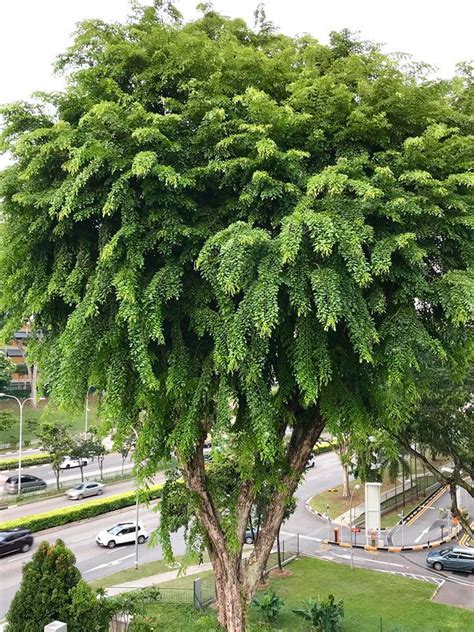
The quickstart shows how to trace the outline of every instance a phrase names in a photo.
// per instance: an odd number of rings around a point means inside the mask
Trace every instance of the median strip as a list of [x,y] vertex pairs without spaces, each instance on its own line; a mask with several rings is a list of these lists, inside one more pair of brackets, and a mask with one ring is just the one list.
[[[52,510],[48,512],[28,515],[22,517],[15,520],[0,523],[0,530],[16,528],[26,528],[34,532],[40,531],[93,517],[113,511],[131,506],[135,503],[136,497],[136,492],[130,491],[112,496],[91,501],[70,507]],[[149,488],[144,494],[144,500],[151,500],[160,498],[163,486],[162,483]]]

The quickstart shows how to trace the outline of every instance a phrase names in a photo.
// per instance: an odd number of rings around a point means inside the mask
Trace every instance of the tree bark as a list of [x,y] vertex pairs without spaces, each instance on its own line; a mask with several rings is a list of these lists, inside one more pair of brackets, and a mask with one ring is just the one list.
[[246,632],[246,614],[255,594],[258,583],[264,572],[271,551],[285,515],[287,501],[295,491],[315,443],[325,426],[318,408],[314,408],[312,419],[308,418],[308,411],[295,410],[295,418],[299,411],[304,418],[294,429],[287,449],[285,474],[281,477],[281,483],[275,491],[270,503],[271,511],[267,511],[262,521],[252,554],[249,559],[242,559],[243,540],[255,494],[255,487],[252,481],[242,482],[237,503],[237,536],[238,548],[232,548],[224,531],[222,517],[214,504],[212,496],[208,490],[203,454],[204,438],[199,444],[192,458],[181,465],[186,487],[196,494],[199,500],[196,516],[208,539],[208,550],[215,573],[217,613],[219,623],[229,632]]

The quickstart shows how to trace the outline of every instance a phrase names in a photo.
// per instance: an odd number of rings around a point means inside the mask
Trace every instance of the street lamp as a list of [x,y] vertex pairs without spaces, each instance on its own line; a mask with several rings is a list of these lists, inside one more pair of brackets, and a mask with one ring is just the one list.
[[[136,510],[135,533],[135,570],[138,570],[138,541],[139,519],[139,485],[138,474],[136,477]],[[131,427],[131,429],[135,435],[138,444],[138,433],[134,427]]]
[[[18,496],[21,492],[21,487],[22,453],[23,429],[23,408],[26,402],[35,400],[31,397],[21,400],[15,396],[6,394],[4,393],[0,393],[0,397],[5,398],[13,399],[18,403],[20,411],[20,415],[19,419],[20,423],[19,428],[19,440],[18,463]],[[40,400],[41,401],[45,399],[43,396]]]
[[89,386],[87,390],[85,402],[85,435],[87,435],[88,429],[88,414],[89,410],[88,405],[88,400],[90,391],[93,386]]
[[349,516],[350,526],[350,533],[351,555],[351,569],[355,568],[354,567],[353,562],[353,534],[352,527],[353,529],[352,509],[354,492],[359,489],[360,489],[360,485],[358,484],[356,485],[355,485],[351,493],[350,500]]

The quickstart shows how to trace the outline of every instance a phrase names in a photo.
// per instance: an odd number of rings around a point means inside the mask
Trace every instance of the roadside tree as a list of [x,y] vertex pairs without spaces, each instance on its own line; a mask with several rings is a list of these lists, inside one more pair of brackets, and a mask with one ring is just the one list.
[[[402,425],[419,393],[419,357],[428,352],[440,357],[464,343],[472,313],[472,173],[472,93],[465,68],[455,81],[436,81],[419,66],[408,68],[346,32],[333,34],[327,47],[307,35],[293,38],[278,34],[261,16],[257,31],[204,7],[203,18],[186,24],[169,4],[157,1],[151,7],[139,9],[125,26],[93,20],[82,23],[74,45],[59,59],[58,68],[70,74],[65,92],[4,108],[3,146],[14,158],[0,178],[4,226],[0,262],[3,284],[0,309],[9,312],[9,327],[35,313],[35,327],[47,332],[38,349],[42,372],[58,403],[82,405],[89,382],[104,392],[101,417],[124,431],[141,421],[137,457],[145,463],[142,474],[152,476],[159,463],[174,453],[194,506],[188,522],[204,535],[188,545],[207,549],[215,571],[218,620],[228,631],[241,632],[259,579],[313,447],[325,427],[343,417],[355,426]],[[223,494],[220,473],[204,466],[204,444],[226,434],[235,444],[237,484]],[[243,537],[254,502],[263,484],[272,489],[250,562],[242,556]],[[170,508],[172,492],[181,493],[173,480],[167,493]],[[159,532],[168,553],[170,533]],[[161,524],[173,524],[164,513]]]
[[69,427],[63,423],[59,422],[43,422],[41,426],[39,435],[42,448],[44,451],[51,455],[51,459],[50,464],[56,479],[57,490],[59,491],[60,487],[60,480],[61,464],[65,457],[70,455],[74,448],[74,441]]

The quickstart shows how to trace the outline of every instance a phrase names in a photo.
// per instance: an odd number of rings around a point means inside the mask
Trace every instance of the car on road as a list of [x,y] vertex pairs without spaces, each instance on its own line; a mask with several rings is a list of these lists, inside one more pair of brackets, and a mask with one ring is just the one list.
[[[100,531],[96,538],[96,542],[101,546],[111,549],[118,545],[127,544],[134,544],[136,540],[136,526],[134,522],[126,522],[122,523],[118,523],[109,529]],[[143,526],[139,522],[138,527],[138,543],[143,544],[148,539],[149,535]]]
[[[23,493],[44,490],[47,486],[46,482],[41,478],[31,475],[21,475],[21,492]],[[12,475],[7,478],[4,484],[4,489],[5,493],[18,494],[18,475]]]
[[90,461],[88,458],[83,458],[79,459],[73,458],[69,456],[65,456],[60,465],[60,469],[68,469],[78,467],[83,466],[87,466]]
[[466,547],[450,547],[442,550],[433,550],[428,553],[426,560],[427,564],[435,570],[437,571],[448,570],[459,571],[469,573],[474,572],[474,548]]
[[87,481],[76,485],[70,489],[66,491],[66,496],[72,500],[80,500],[86,497],[88,497],[102,494],[104,490],[104,486],[102,483],[95,481]]
[[315,467],[316,463],[316,458],[313,454],[308,460],[306,464],[305,469],[307,470],[311,468]]
[[25,553],[30,550],[33,544],[33,535],[29,529],[21,528],[17,528],[13,529],[5,529],[0,531],[0,556],[15,552],[21,552]]

